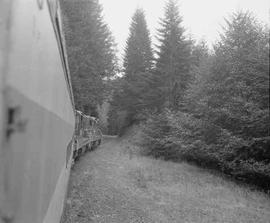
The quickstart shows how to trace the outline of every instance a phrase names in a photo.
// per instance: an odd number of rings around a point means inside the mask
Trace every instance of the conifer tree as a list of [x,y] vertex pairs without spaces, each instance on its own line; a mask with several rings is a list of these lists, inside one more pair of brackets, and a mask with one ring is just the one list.
[[134,118],[134,115],[142,109],[145,108],[144,96],[147,89],[147,81],[149,78],[153,65],[153,51],[152,53],[150,34],[147,25],[144,12],[142,9],[137,9],[133,15],[129,31],[130,31],[126,44],[123,67],[124,67],[124,76],[122,86],[122,90],[120,94],[118,94],[118,100],[121,105],[121,109],[126,111],[129,114],[127,115],[130,123]]
[[230,18],[226,20],[226,24],[222,35],[219,42],[214,46],[214,54],[207,63],[203,63],[199,73],[200,73],[199,81],[193,85],[189,92],[191,93],[187,99],[188,103],[193,103],[193,108],[200,111],[195,112],[203,116],[204,119],[236,135],[246,138],[255,137],[269,136],[269,43],[268,30],[258,23],[252,14],[240,11],[232,14]]
[[215,122],[227,129],[235,134],[242,135],[243,137],[260,136],[269,134],[269,113],[268,109],[269,97],[269,38],[267,32],[256,20],[249,12],[240,12],[232,14],[230,19],[226,20],[226,25],[221,40],[215,49],[215,59],[210,81],[211,87],[208,92],[209,97],[208,104],[212,109],[216,117]]
[[129,36],[127,40],[125,51],[124,62],[123,67],[124,65],[124,71],[127,78],[137,74],[147,72],[151,70],[153,63],[153,54],[151,46],[151,42],[149,30],[148,30],[144,12],[143,10],[139,8],[135,12],[133,16],[129,31]]
[[97,106],[97,104],[101,104],[104,91],[104,83],[103,78],[115,75],[114,74],[117,66],[117,62],[115,54],[115,44],[111,33],[103,19],[101,6],[97,0],[80,0],[76,1],[68,0],[62,0],[61,5],[64,13],[64,26],[67,44],[70,69],[75,98],[76,108],[87,113],[93,113]]
[[[169,0],[166,5],[164,18],[160,22],[161,27],[158,31],[158,38],[159,42],[157,54],[156,75],[156,80],[158,84],[156,90],[162,92],[163,98],[163,103],[161,106],[166,106],[174,109],[178,108],[184,95],[189,83],[190,79],[190,64],[191,60],[190,55],[190,41],[186,39],[185,34],[184,35],[185,30],[182,24],[182,19],[179,13],[177,2],[173,0]],[[157,95],[161,95],[158,92]]]

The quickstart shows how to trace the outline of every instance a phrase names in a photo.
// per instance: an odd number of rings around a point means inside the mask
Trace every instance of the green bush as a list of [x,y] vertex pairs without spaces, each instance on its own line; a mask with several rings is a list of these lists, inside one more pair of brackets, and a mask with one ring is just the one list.
[[267,190],[270,190],[270,137],[258,138],[247,140],[236,136],[227,131],[212,124],[193,117],[189,114],[180,112],[174,113],[169,110],[166,110],[161,113],[150,114],[144,125],[143,134],[144,137],[143,144],[147,149],[147,154],[159,158],[177,161],[184,160],[192,162],[204,167],[218,170],[237,179],[257,185]]

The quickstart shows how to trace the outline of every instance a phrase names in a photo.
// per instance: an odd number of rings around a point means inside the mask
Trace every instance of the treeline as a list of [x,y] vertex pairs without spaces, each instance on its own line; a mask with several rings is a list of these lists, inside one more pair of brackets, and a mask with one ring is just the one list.
[[98,108],[107,96],[107,79],[115,75],[118,68],[116,54],[116,45],[112,35],[107,25],[104,21],[102,14],[102,7],[97,0],[76,0],[61,0],[60,3],[63,15],[63,20],[69,63],[76,108],[77,109],[87,114],[98,116]]
[[121,77],[116,78],[115,74],[119,73],[116,55],[116,48],[112,35],[102,16],[102,7],[97,0],[62,0],[60,2],[64,17],[64,24],[72,82],[75,98],[76,108],[88,114],[98,116],[103,124],[103,130],[111,134],[123,134],[125,128],[140,122],[143,126],[143,144],[146,154],[160,158],[178,161],[183,160],[191,161],[205,167],[217,169],[236,178],[251,182],[269,190],[270,186],[269,89],[269,27],[262,25],[251,13],[243,11],[237,12],[225,19],[225,25],[219,39],[210,50],[204,41],[197,42],[187,36],[176,1],[168,0],[156,36],[158,44],[153,48],[143,9],[137,9],[132,18],[125,50]]
[[262,186],[265,190],[270,190],[270,156],[269,117],[269,27],[263,26],[250,12],[240,11],[232,14],[225,21],[225,25],[218,41],[210,52],[204,41],[198,43],[187,37],[176,1],[169,0],[166,5],[164,15],[160,22],[160,27],[157,32],[158,44],[153,51],[150,35],[143,10],[137,9],[132,19],[125,50],[123,68],[123,77],[113,80],[114,87],[109,116],[109,132],[121,134],[127,126],[137,123],[143,123],[143,129],[145,153],[156,157],[173,160],[187,160],[209,168],[217,169],[236,178]]

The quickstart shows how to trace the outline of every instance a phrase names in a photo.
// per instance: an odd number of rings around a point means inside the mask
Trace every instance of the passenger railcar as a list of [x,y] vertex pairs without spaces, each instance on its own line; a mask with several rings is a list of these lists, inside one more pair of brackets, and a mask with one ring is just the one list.
[[0,147],[0,223],[59,223],[61,218],[72,159],[73,151],[79,149],[75,143],[76,136],[87,132],[81,126],[74,127],[84,115],[76,116],[67,60],[65,44],[62,31],[61,10],[58,0],[0,0]]

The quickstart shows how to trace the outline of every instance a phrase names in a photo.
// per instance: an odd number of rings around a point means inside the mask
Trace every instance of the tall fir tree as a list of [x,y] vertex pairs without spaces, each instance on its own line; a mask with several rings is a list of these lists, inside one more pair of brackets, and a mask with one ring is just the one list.
[[269,31],[256,21],[255,17],[249,12],[240,11],[232,14],[231,18],[227,19],[223,34],[220,41],[215,47],[215,58],[209,81],[210,87],[208,91],[208,106],[212,108],[213,114],[215,118],[215,122],[232,132],[247,138],[265,136],[269,135],[269,56]]
[[240,11],[232,14],[230,18],[226,19],[226,24],[222,35],[219,42],[214,47],[214,54],[209,57],[208,61],[203,61],[200,66],[200,71],[196,82],[192,85],[187,98],[187,101],[193,110],[191,112],[216,125],[223,129],[225,129],[233,134],[244,138],[261,137],[269,135],[269,43],[268,30],[258,23],[252,14]]
[[152,53],[150,34],[147,25],[143,9],[138,8],[135,12],[132,18],[131,24],[129,30],[129,36],[126,43],[125,53],[123,66],[125,75],[128,78],[134,75],[141,73],[149,72],[152,68],[153,64],[153,51]]
[[61,3],[64,13],[64,27],[67,41],[69,62],[73,87],[74,91],[76,107],[78,109],[91,114],[96,110],[97,105],[102,103],[104,88],[104,83],[103,78],[115,75],[114,74],[117,66],[117,61],[115,51],[115,44],[111,33],[104,21],[102,14],[102,8],[98,1],[99,0],[81,0],[77,1],[67,0],[62,0]]
[[173,109],[177,109],[182,100],[189,83],[190,79],[191,49],[191,42],[186,38],[184,34],[185,30],[182,24],[182,18],[179,13],[177,2],[174,0],[169,0],[165,7],[165,13],[163,18],[160,23],[161,28],[158,31],[158,38],[159,42],[157,54],[156,71],[156,83],[158,83],[157,90],[158,100],[160,103],[160,96],[163,95],[163,101],[161,106],[169,107]]
[[138,8],[135,12],[132,19],[129,31],[130,32],[126,44],[123,66],[124,68],[124,75],[121,92],[118,96],[118,100],[121,105],[121,109],[126,111],[127,113],[128,122],[132,122],[136,113],[140,112],[145,106],[144,96],[148,88],[147,84],[151,71],[153,67],[153,51],[152,51],[150,35],[147,25],[143,9]]

